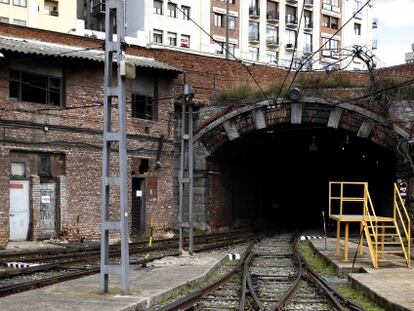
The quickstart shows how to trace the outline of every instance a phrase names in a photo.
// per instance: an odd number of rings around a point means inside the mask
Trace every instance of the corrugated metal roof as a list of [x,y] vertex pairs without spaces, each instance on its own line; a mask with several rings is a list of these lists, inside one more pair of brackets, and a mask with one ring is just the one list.
[[[0,51],[10,51],[27,54],[72,58],[83,59],[94,61],[104,62],[104,51],[91,48],[83,48],[66,45],[26,39],[11,37],[0,36]],[[165,70],[177,72],[183,72],[182,70],[177,68],[150,58],[128,55],[127,56],[127,61],[134,63],[137,67],[152,68],[152,69]]]

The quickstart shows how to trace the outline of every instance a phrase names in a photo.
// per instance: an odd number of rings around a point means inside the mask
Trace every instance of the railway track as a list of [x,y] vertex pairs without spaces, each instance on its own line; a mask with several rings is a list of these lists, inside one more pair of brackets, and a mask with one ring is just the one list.
[[320,311],[331,310],[352,310],[359,311],[363,309],[342,297],[334,290],[304,262],[296,246],[297,242],[291,234],[276,234],[263,238],[255,244],[252,243],[238,264],[221,279],[200,290],[159,309],[159,311],[186,310],[208,311],[251,310],[316,310]]
[[[93,248],[92,249],[72,250],[73,249],[59,251],[55,250],[39,253],[33,252],[22,252],[18,254],[7,254],[4,256],[0,256],[0,261],[4,264],[10,261],[20,261],[39,264],[28,268],[16,269],[10,269],[0,272],[0,297],[57,283],[82,277],[98,273],[100,272],[99,261],[99,249]],[[162,258],[166,256],[177,256],[181,254],[177,251],[178,243],[177,239],[156,240],[153,247],[148,248],[145,243],[137,243],[131,244],[130,253],[130,265],[142,265],[147,262]],[[245,242],[254,239],[255,233],[244,231],[236,231],[236,232],[212,234],[196,237],[194,251],[199,252],[221,248]],[[117,262],[120,256],[119,247],[115,246],[111,250],[111,262]]]

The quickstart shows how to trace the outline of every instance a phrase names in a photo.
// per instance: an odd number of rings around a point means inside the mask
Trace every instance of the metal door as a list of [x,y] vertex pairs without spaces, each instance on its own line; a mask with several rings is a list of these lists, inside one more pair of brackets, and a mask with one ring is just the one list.
[[29,226],[29,181],[23,180],[10,180],[10,206],[9,213],[10,235],[10,241],[23,241],[27,239]]
[[141,178],[133,177],[132,180],[132,209],[131,207],[132,218],[131,231],[134,233],[143,233],[145,229],[144,222],[144,191],[143,187],[145,179]]
[[40,186],[40,239],[46,239],[55,238],[57,234],[57,215],[56,210],[55,183],[41,183]]

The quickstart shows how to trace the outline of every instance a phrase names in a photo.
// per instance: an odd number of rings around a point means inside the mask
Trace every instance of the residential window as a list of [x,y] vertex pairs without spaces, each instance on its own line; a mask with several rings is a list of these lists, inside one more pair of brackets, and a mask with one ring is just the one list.
[[215,53],[218,54],[223,54],[224,52],[224,42],[216,42],[215,47]]
[[334,17],[330,17],[331,25],[330,27],[333,29],[338,29],[339,19]]
[[329,16],[325,15],[323,15],[322,24],[323,27],[329,28],[330,26],[330,21]]
[[229,2],[229,4],[235,4],[236,2],[236,0],[228,0]]
[[190,7],[186,6],[182,6],[183,18],[185,20],[190,20]]
[[62,79],[60,78],[12,70],[10,72],[9,93],[9,97],[24,101],[50,105],[55,106],[62,106],[63,94]]
[[330,40],[330,48],[334,53],[338,53],[339,51],[339,41],[337,40],[332,40],[334,39]]
[[26,22],[25,20],[17,19],[13,19],[13,24],[21,26],[26,26]]
[[277,36],[278,30],[276,26],[271,25],[267,25],[266,30],[266,42],[269,44],[276,44],[278,43]]
[[54,1],[48,1],[46,0],[44,3],[44,12],[46,15],[57,16],[59,15],[58,6],[58,2]]
[[357,0],[355,0],[355,12],[356,12],[360,10],[362,6],[362,2]]
[[266,62],[269,63],[277,63],[277,52],[275,51],[266,51]]
[[236,44],[229,43],[228,46],[228,50],[230,55],[235,55],[235,52]]
[[190,48],[190,36],[188,35],[181,35],[181,41],[180,46],[184,48]]
[[175,4],[168,4],[168,16],[173,18],[177,18],[177,8]]
[[153,42],[158,43],[163,43],[163,31],[161,30],[154,29],[153,32]]
[[172,32],[168,32],[167,35],[168,44],[172,46],[177,46],[177,34]]
[[138,94],[134,93],[131,95],[132,103],[132,117],[135,118],[143,119],[148,120],[155,120],[155,116],[156,106],[157,100],[154,100],[154,98],[149,96],[145,96]]
[[268,0],[267,3],[267,19],[278,19],[278,3],[274,2],[275,1],[270,1]]
[[286,22],[289,23],[297,23],[296,8],[297,7],[288,6],[287,4],[286,9]]
[[13,0],[13,5],[18,6],[26,7],[27,5],[26,0]]
[[307,53],[311,53],[312,51],[312,35],[310,34],[304,34],[305,43],[304,44],[304,52]]
[[249,21],[249,40],[254,41],[259,41],[259,23],[254,21]]
[[250,60],[257,61],[259,58],[259,48],[255,47],[249,47],[249,56]]
[[331,3],[333,7],[339,7],[339,0],[331,0]]
[[249,14],[255,15],[259,15],[260,14],[259,9],[259,4],[258,0],[250,0],[249,5]]
[[10,0],[0,0],[0,3],[9,4],[10,2]]
[[354,24],[354,31],[355,35],[361,35],[361,24],[355,23]]
[[0,15],[0,22],[3,23],[9,23],[9,18],[7,17],[1,17]]
[[234,30],[235,28],[236,21],[236,17],[232,16],[228,16],[228,24],[229,30]]
[[287,44],[291,44],[292,46],[293,47],[295,43],[296,36],[296,32],[295,30],[287,29],[285,31],[285,40]]
[[304,27],[307,28],[311,28],[313,27],[312,20],[312,12],[310,11],[304,10]]
[[223,18],[224,20],[223,16],[224,18],[223,14],[214,13],[214,25],[217,27],[222,27],[220,28],[224,27]]
[[158,0],[154,0],[153,5],[153,13],[158,15],[162,15],[163,13],[162,6],[163,8],[163,1]]

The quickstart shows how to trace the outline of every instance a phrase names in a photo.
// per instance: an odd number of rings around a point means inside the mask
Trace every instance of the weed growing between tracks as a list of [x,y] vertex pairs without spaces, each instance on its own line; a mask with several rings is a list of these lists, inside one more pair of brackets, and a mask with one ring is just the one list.
[[6,246],[5,245],[1,245],[0,243],[0,251],[3,250],[7,249],[6,248]]
[[[319,273],[330,283],[328,279],[333,277],[337,278],[341,278],[346,280],[346,275],[336,273],[332,265],[327,265],[323,258],[315,252],[308,241],[302,241],[299,245],[299,249],[305,260],[315,271]],[[368,311],[381,311],[386,310],[378,305],[362,293],[352,288],[348,281],[343,283],[339,285],[333,284],[329,284],[336,288],[339,293],[346,297],[351,299],[358,304]]]

